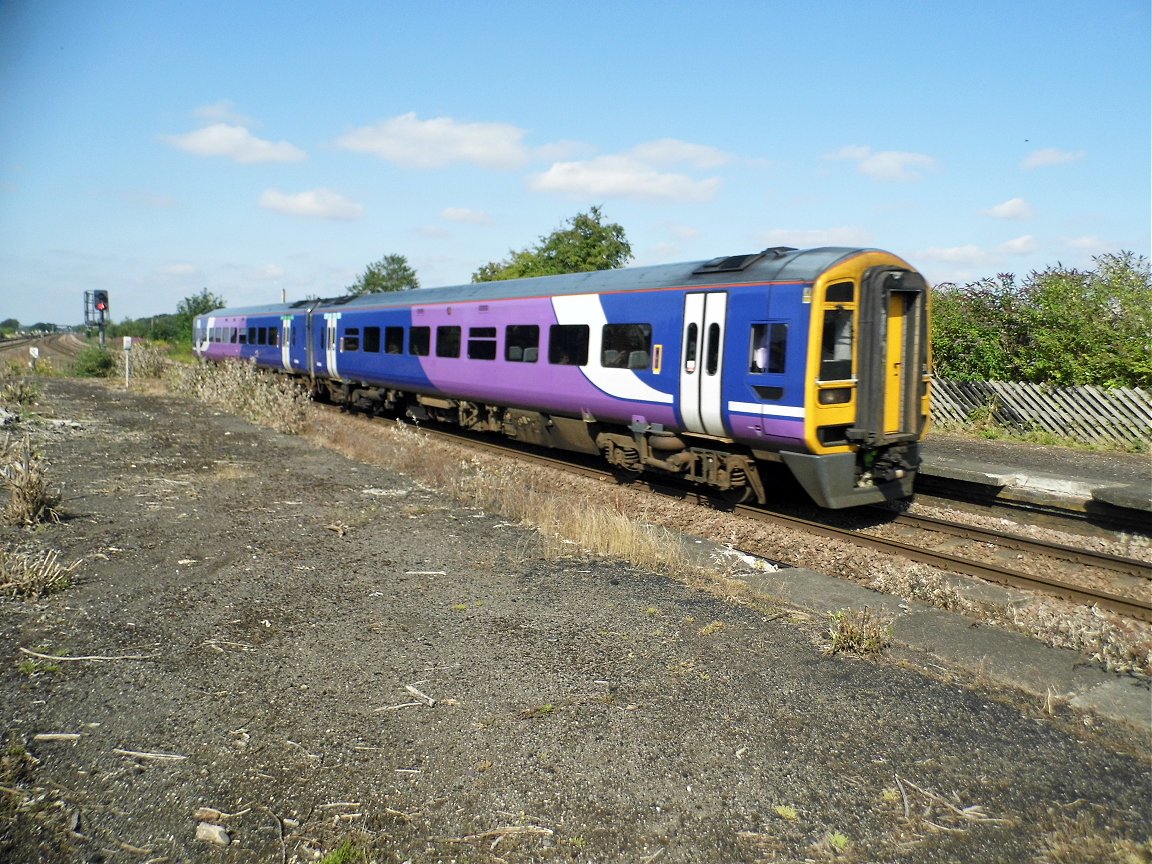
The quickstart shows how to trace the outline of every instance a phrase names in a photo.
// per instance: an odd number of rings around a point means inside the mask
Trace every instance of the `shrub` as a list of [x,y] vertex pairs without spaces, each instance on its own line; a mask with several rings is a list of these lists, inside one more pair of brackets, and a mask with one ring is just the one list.
[[79,354],[73,364],[73,373],[79,377],[110,377],[114,374],[116,367],[116,360],[111,351],[95,345],[90,345]]
[[195,398],[239,415],[251,422],[290,434],[297,434],[304,428],[310,398],[303,384],[289,377],[261,371],[251,362],[229,361],[221,363],[174,364],[169,367],[166,382],[170,391]]
[[935,371],[940,377],[962,380],[989,380],[1113,387],[1152,387],[1152,279],[1148,259],[1129,252],[1094,257],[1094,269],[1083,271],[1058,266],[1031,273],[1018,284],[1014,274],[1002,274],[961,287],[946,282],[933,290],[933,351]]
[[14,448],[9,439],[5,439],[0,457],[0,479],[9,487],[10,499],[3,509],[4,520],[9,524],[28,527],[47,521],[58,521],[60,517],[59,509],[60,495],[49,490],[42,455],[32,447],[30,440],[26,435],[20,448]]

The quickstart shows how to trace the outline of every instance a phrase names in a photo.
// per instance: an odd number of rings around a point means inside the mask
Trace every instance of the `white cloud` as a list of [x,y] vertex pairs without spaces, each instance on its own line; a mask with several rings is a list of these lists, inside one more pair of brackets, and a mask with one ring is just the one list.
[[288,142],[273,142],[254,137],[245,127],[221,123],[217,123],[186,134],[164,137],[165,141],[176,148],[204,157],[224,157],[243,163],[284,162],[302,161],[306,158],[306,153]]
[[1030,235],[1023,235],[1012,240],[1004,242],[997,247],[998,251],[1004,254],[1013,255],[1019,255],[1026,254],[1036,251],[1037,245],[1034,237]]
[[721,184],[719,178],[695,179],[682,173],[663,173],[635,157],[627,155],[612,155],[581,162],[558,162],[531,180],[531,187],[537,191],[566,193],[575,196],[616,197],[652,200],[703,201],[711,199]]
[[1025,199],[1017,197],[998,204],[984,211],[983,214],[997,218],[1014,220],[1031,218],[1033,214],[1032,208]]
[[972,244],[950,247],[932,247],[919,254],[918,258],[931,261],[952,265],[972,266],[984,264],[990,260],[988,254],[979,246]]
[[257,269],[253,275],[256,279],[272,281],[278,280],[282,278],[286,275],[286,271],[278,265],[274,264],[265,264]]
[[1078,161],[1084,157],[1085,151],[1067,151],[1054,148],[1046,148],[1033,151],[1021,162],[1021,168],[1030,169],[1065,164]]
[[899,151],[885,151],[873,152],[870,148],[851,144],[825,158],[855,162],[859,172],[879,180],[889,180],[906,181],[922,179],[923,172],[936,170],[939,164],[933,157],[919,153]]
[[212,104],[201,106],[193,112],[196,117],[212,122],[222,122],[247,127],[253,125],[252,119],[235,111],[233,104],[230,100],[221,100]]
[[1095,251],[1106,248],[1110,245],[1099,237],[1088,235],[1070,238],[1066,241],[1069,246],[1076,249]]
[[492,221],[490,216],[486,213],[466,208],[445,208],[440,214],[440,218],[445,221],[461,223],[478,224],[488,224]]
[[661,139],[656,141],[641,144],[632,149],[629,155],[642,162],[652,165],[686,164],[698,168],[715,168],[732,162],[732,157],[720,149],[705,145],[699,145],[672,139]]
[[320,188],[291,195],[283,193],[276,189],[265,190],[261,195],[259,203],[261,207],[289,215],[310,218],[338,220],[353,220],[361,218],[364,214],[363,207],[338,193],[327,188]]
[[872,241],[870,233],[862,228],[845,226],[823,229],[807,229],[803,230],[775,229],[757,234],[757,241],[767,247],[780,246],[790,246],[798,248],[807,248],[823,246],[868,246]]
[[421,120],[411,112],[353,131],[337,139],[337,145],[346,149],[368,153],[401,165],[420,168],[434,168],[457,162],[466,162],[492,168],[513,168],[525,163],[529,157],[523,142],[525,131],[510,124],[496,123],[462,123],[447,117]]

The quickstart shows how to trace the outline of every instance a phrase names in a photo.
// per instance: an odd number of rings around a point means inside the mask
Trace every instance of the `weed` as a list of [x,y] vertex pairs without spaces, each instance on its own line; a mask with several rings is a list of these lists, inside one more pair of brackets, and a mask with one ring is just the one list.
[[777,805],[773,808],[776,815],[789,822],[796,822],[800,820],[799,812],[793,805]]
[[18,364],[10,364],[0,369],[0,404],[9,406],[20,407],[28,406],[36,402],[42,396],[42,388],[40,384],[26,376],[23,369]]
[[709,636],[723,631],[727,626],[724,621],[714,620],[697,631],[700,636]]
[[828,633],[830,641],[824,652],[827,656],[843,652],[863,654],[879,652],[891,644],[893,632],[892,619],[878,617],[867,607],[861,610],[843,610],[828,613],[829,622]]
[[165,344],[133,338],[131,351],[118,351],[115,360],[115,371],[118,377],[124,377],[126,363],[130,364],[129,371],[131,379],[162,379],[173,362],[169,357],[169,349]]
[[355,864],[368,861],[364,850],[348,839],[335,849],[318,860],[317,864]]
[[52,550],[27,552],[0,548],[0,595],[25,600],[34,600],[70,587],[73,574],[79,565],[79,560],[67,566],[59,564],[59,552]]
[[165,380],[170,391],[183,395],[189,395],[199,400],[237,414],[254,423],[288,434],[299,434],[304,428],[310,399],[303,385],[289,377],[261,371],[250,362],[226,362],[220,363],[173,364],[169,366]]
[[3,510],[4,521],[13,525],[30,527],[43,522],[57,522],[60,516],[57,506],[60,502],[60,495],[49,491],[46,479],[46,471],[41,453],[33,448],[29,439],[26,435],[21,446],[14,449],[6,438],[0,456],[0,480],[9,487],[10,500]]

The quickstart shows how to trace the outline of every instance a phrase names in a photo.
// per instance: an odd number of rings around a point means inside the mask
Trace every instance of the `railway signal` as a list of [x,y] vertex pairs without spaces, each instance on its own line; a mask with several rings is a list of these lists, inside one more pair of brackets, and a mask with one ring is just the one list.
[[109,310],[109,296],[108,291],[98,290],[94,292],[94,306],[97,311],[101,313],[101,318]]

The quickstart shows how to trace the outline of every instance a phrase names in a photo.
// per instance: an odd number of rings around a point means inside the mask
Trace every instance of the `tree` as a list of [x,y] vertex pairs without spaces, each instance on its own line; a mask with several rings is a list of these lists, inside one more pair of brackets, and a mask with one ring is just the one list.
[[620,268],[633,257],[630,245],[626,239],[623,227],[616,223],[604,224],[600,207],[592,207],[588,213],[579,213],[550,235],[540,237],[539,243],[534,247],[518,251],[510,251],[508,260],[498,262],[490,262],[480,267],[472,276],[472,282],[484,282],[520,278]]
[[347,296],[358,296],[366,294],[403,291],[419,288],[419,282],[416,272],[409,265],[405,256],[396,254],[389,254],[377,261],[368,265],[364,272],[346,291]]
[[0,331],[7,332],[14,332],[20,329],[20,322],[16,319],[11,318],[0,321]]
[[193,319],[197,316],[226,306],[226,300],[202,287],[201,292],[185,298],[179,302],[177,307],[174,338],[191,344],[193,329]]
[[1058,266],[1030,273],[1019,285],[1011,273],[959,287],[948,283],[933,290],[933,351],[936,373],[945,378],[1114,387],[1147,387],[1152,385],[1152,279],[1148,259],[1129,252],[1094,257],[1094,269],[1083,271]]

